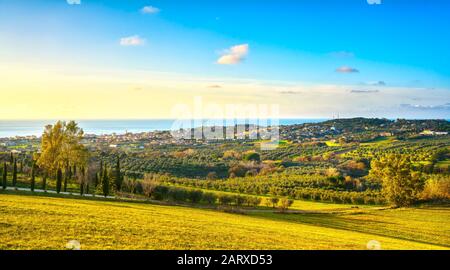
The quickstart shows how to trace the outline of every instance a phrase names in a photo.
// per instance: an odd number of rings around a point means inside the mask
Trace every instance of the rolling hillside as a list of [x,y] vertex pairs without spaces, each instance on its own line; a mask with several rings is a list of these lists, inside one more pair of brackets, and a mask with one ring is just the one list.
[[337,213],[281,214],[266,212],[253,212],[245,214],[231,214],[213,210],[175,206],[168,206],[137,203],[104,201],[4,194],[0,193],[0,249],[64,249],[68,240],[79,240],[83,249],[365,249],[368,241],[375,240],[380,243],[382,249],[450,249],[450,229],[448,221],[450,217],[450,208],[418,208],[390,210],[362,209]]

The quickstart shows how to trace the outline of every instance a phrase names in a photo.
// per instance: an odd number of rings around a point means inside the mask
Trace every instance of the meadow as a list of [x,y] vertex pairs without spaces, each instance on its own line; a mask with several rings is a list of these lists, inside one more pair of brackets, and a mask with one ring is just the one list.
[[347,119],[305,126],[288,126],[282,133],[281,147],[270,151],[260,150],[260,141],[246,140],[234,141],[168,143],[163,132],[153,139],[140,138],[138,143],[144,147],[131,150],[129,144],[136,144],[136,138],[121,138],[115,147],[110,147],[110,141],[85,138],[75,122],[59,122],[46,128],[39,147],[22,151],[13,151],[8,145],[20,145],[22,140],[8,139],[0,152],[2,188],[0,192],[0,249],[65,249],[68,241],[79,240],[83,249],[262,249],[325,249],[367,249],[367,244],[373,240],[380,244],[382,249],[450,249],[450,183],[448,161],[450,157],[450,136],[431,137],[419,134],[425,129],[450,130],[449,122],[423,121],[392,121],[376,119]]
[[[0,249],[65,249],[66,243],[71,240],[79,240],[82,249],[365,249],[368,241],[375,240],[380,243],[382,249],[450,249],[450,208],[441,207],[432,207],[388,209],[369,207],[336,211],[337,207],[331,207],[334,211],[323,210],[319,213],[277,213],[273,211],[251,211],[239,214],[222,212],[217,210],[181,206],[85,199],[27,195],[0,191]],[[313,206],[314,201],[303,204],[304,210],[323,208]]]

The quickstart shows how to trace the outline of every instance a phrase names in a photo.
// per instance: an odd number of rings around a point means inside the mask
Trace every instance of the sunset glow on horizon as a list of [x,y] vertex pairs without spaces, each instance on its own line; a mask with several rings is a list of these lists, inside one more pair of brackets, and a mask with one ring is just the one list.
[[[329,118],[337,114],[343,117],[430,118],[450,118],[450,37],[439,34],[450,27],[450,19],[444,15],[444,9],[423,1],[389,2],[371,6],[365,0],[351,0],[344,8],[332,2],[317,4],[312,1],[268,1],[251,12],[251,1],[239,5],[239,10],[224,1],[186,3],[182,1],[111,1],[91,0],[69,5],[66,1],[4,1],[0,2],[0,92],[4,101],[0,107],[0,119],[139,119],[172,118],[171,109],[178,104],[192,104],[194,96],[201,96],[205,102],[223,105],[230,104],[279,104],[281,118]],[[409,20],[415,16],[421,16],[421,20]],[[431,17],[423,10],[430,10]]]

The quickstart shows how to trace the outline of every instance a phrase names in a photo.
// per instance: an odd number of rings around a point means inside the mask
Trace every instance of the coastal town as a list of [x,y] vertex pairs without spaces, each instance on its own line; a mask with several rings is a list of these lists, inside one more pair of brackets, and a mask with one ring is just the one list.
[[[444,120],[398,120],[353,118],[354,119],[341,119],[331,120],[319,123],[310,123],[291,125],[282,125],[279,129],[279,140],[288,141],[294,143],[329,140],[333,141],[360,142],[371,140],[381,137],[442,136],[446,136],[450,130],[448,122]],[[197,138],[193,134],[202,134],[202,128],[191,129],[188,138],[178,138],[173,136],[175,132],[165,131],[152,131],[135,133],[127,132],[120,134],[84,134],[83,143],[89,147],[98,149],[107,148],[125,148],[131,150],[143,150],[156,146],[169,145],[192,146],[207,145],[223,138],[208,139],[204,136]],[[40,143],[40,137],[33,135],[31,136],[19,136],[0,138],[0,152],[22,153],[38,151]],[[232,139],[240,141],[253,141],[263,139],[258,134],[264,132],[269,128],[246,125],[231,127],[235,131]],[[214,127],[224,129],[224,135],[229,127]],[[203,127],[204,134],[211,127]],[[357,128],[354,123],[358,123]]]

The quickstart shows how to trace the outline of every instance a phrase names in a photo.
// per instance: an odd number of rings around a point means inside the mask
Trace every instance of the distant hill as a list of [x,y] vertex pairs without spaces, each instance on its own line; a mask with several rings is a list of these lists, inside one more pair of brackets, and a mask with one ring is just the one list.
[[414,120],[400,119],[394,120],[375,118],[349,118],[347,119],[338,119],[330,120],[320,123],[322,125],[329,126],[333,126],[338,129],[345,130],[353,129],[353,131],[364,129],[378,129],[387,131],[394,130],[405,130],[419,132],[424,130],[445,131],[450,132],[450,122],[446,120],[433,119],[427,120]]

